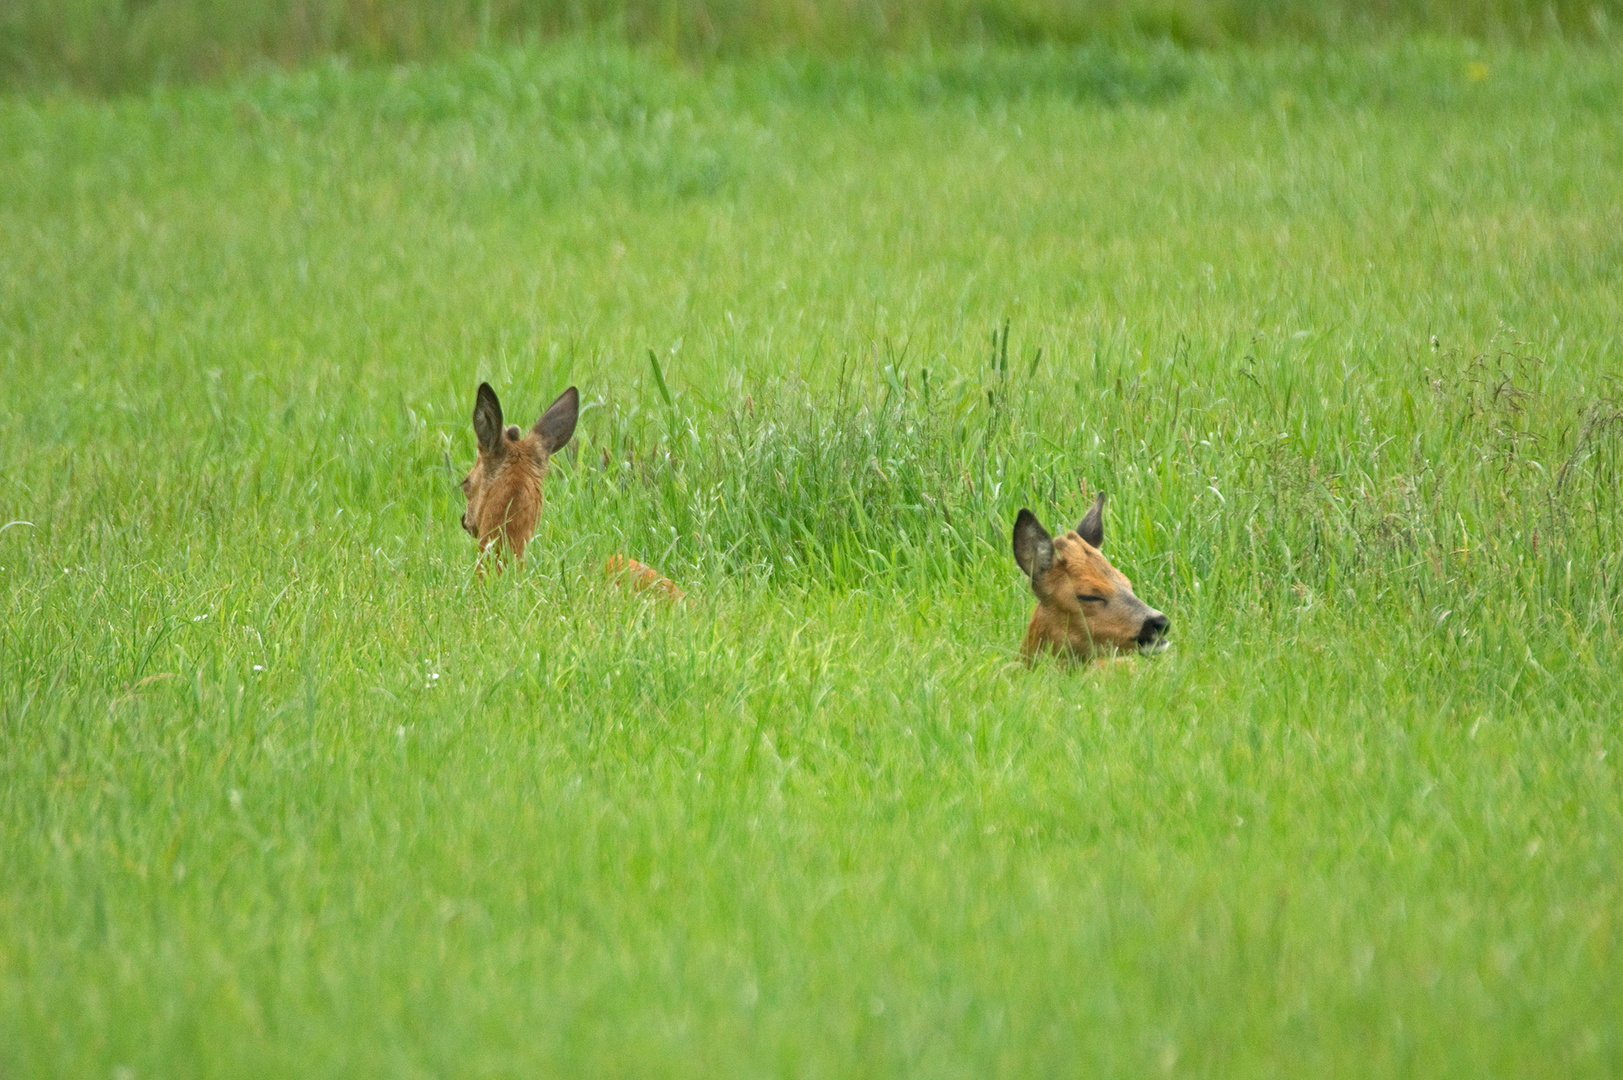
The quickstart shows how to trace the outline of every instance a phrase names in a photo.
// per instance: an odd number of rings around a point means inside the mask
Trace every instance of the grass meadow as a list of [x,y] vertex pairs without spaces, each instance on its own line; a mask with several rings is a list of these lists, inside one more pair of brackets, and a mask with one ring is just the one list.
[[1612,42],[1623,27],[1622,0],[986,0],[208,0],[9,0],[0,11],[0,91],[68,85],[100,93],[131,92],[156,84],[217,80],[272,65],[291,67],[336,54],[369,63],[438,60],[467,52],[587,35],[697,60],[754,58],[808,52],[834,57],[866,52],[992,46],[1068,45],[1153,39],[1195,48],[1309,42],[1325,45],[1413,35],[1456,36],[1501,42]]
[[[692,64],[585,38],[398,69],[335,62],[111,99],[19,92],[0,98],[0,1071],[3,1077],[934,1076],[1615,1076],[1623,1072],[1623,611],[1623,83],[1609,47],[1403,38],[1363,47],[963,49]],[[1105,669],[1024,668],[1016,650],[1033,602],[1008,550],[1016,510],[1072,526],[1097,488],[1108,491],[1105,552],[1173,622],[1170,653]],[[471,462],[473,390],[486,378],[521,423],[572,382],[584,395],[577,439],[553,467],[541,529],[522,569],[479,582],[454,477]],[[619,595],[599,570],[614,551],[657,564],[697,599],[675,610]]]

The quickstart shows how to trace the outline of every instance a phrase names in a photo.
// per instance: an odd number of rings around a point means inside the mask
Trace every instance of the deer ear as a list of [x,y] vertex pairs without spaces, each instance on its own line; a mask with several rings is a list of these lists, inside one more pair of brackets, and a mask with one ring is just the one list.
[[579,407],[579,395],[576,387],[572,386],[564,391],[547,409],[534,425],[533,430],[549,455],[561,449],[572,437],[577,423]]
[[1013,551],[1017,564],[1032,580],[1035,591],[1039,579],[1051,567],[1053,560],[1053,546],[1051,537],[1032,512],[1023,508],[1019,512],[1013,531]]
[[478,389],[473,419],[473,424],[481,452],[493,454],[501,452],[503,431],[502,410],[498,398],[488,383],[481,383]]
[[1077,528],[1077,532],[1083,540],[1096,549],[1102,547],[1103,534],[1102,519],[1102,509],[1105,499],[1105,493],[1101,491]]

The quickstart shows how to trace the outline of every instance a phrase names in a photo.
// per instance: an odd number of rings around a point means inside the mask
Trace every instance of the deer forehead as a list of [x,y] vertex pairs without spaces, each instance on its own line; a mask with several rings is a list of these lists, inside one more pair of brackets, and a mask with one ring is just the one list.
[[1078,587],[1098,591],[1113,591],[1119,588],[1131,588],[1130,582],[1100,551],[1083,541],[1074,531],[1054,538],[1055,559],[1053,565]]

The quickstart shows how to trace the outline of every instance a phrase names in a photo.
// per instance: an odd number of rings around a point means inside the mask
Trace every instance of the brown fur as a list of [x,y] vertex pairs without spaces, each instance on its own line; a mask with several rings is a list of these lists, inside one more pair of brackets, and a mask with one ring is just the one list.
[[[477,460],[461,483],[467,502],[461,524],[477,541],[483,561],[487,555],[498,561],[507,552],[520,561],[535,530],[544,504],[542,486],[549,460],[571,439],[578,419],[579,395],[572,385],[561,394],[526,433],[515,426],[504,426],[500,402],[487,382],[479,386],[473,420],[479,447]],[[621,555],[614,555],[606,568],[612,578],[626,581],[636,593],[652,590],[655,594],[679,600],[686,596],[675,584],[648,566]]]
[[673,582],[650,567],[619,553],[610,557],[605,566],[605,573],[612,580],[625,583],[635,593],[645,593],[673,601],[686,601],[686,594]]
[[1156,651],[1164,645],[1169,619],[1143,602],[1133,593],[1131,582],[1101,553],[1103,496],[1102,492],[1078,528],[1051,538],[1030,510],[1021,509],[1014,528],[1014,551],[1017,562],[1028,575],[1037,601],[1021,650],[1028,663],[1043,651],[1067,660],[1105,659],[1118,650]]
[[462,525],[476,540],[482,555],[511,553],[515,559],[522,559],[525,547],[533,535],[543,506],[542,484],[550,457],[564,446],[572,436],[578,415],[578,391],[572,386],[561,394],[528,432],[503,425],[501,405],[487,382],[479,387],[473,421],[479,446],[477,460],[461,484],[467,501]]

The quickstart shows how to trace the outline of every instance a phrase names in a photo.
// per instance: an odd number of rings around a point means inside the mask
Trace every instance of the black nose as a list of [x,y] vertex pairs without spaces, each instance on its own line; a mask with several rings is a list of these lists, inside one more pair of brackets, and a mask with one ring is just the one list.
[[1171,621],[1164,615],[1158,614],[1146,620],[1142,626],[1137,641],[1141,644],[1148,645],[1165,636]]

